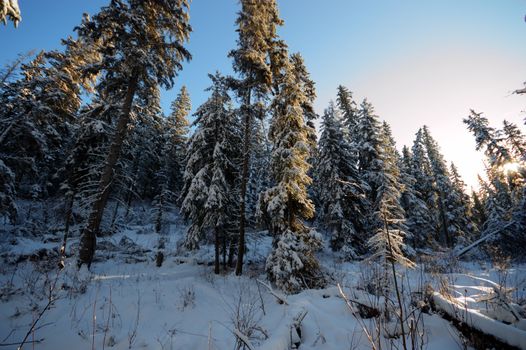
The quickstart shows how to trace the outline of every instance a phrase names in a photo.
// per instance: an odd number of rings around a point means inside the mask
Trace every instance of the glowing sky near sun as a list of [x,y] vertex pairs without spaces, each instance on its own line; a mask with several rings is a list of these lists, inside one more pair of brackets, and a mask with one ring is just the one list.
[[[279,31],[293,51],[300,51],[317,85],[318,95],[316,110],[321,114],[330,100],[335,98],[337,84],[347,85],[358,98],[367,97],[376,108],[377,114],[391,124],[398,145],[411,144],[418,127],[427,124],[439,143],[447,160],[455,161],[467,184],[477,186],[476,173],[482,171],[482,155],[474,150],[474,140],[462,123],[470,108],[484,112],[496,126],[505,118],[521,125],[525,116],[521,111],[526,109],[526,98],[509,94],[526,80],[526,24],[524,20],[526,9],[522,0],[406,0],[402,1],[380,0],[279,0],[279,7],[286,26]],[[191,4],[191,21],[194,29],[189,46],[194,58],[181,73],[175,89],[163,93],[163,106],[166,110],[182,84],[188,86],[195,108],[208,97],[203,90],[210,84],[206,75],[220,69],[223,73],[231,73],[231,62],[226,55],[235,45],[236,35],[234,25],[238,4],[237,0],[193,0]],[[18,53],[33,49],[49,49],[58,47],[60,38],[72,34],[72,29],[80,20],[82,12],[92,13],[108,0],[61,0],[43,1],[19,0],[24,19],[16,31],[10,26],[0,28],[0,65],[14,59]]]

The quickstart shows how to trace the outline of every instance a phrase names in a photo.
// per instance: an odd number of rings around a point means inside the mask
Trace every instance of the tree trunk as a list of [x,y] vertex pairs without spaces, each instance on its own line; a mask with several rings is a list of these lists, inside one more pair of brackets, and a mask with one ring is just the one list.
[[243,161],[240,194],[240,217],[239,230],[238,253],[236,268],[235,274],[238,276],[242,274],[243,263],[243,259],[245,251],[245,232],[246,216],[245,212],[246,204],[246,193],[248,178],[248,174],[250,155],[251,118],[250,107],[251,93],[249,89],[246,96],[245,105],[244,133],[243,156]]
[[135,71],[130,79],[123,105],[122,113],[119,118],[112,143],[109,149],[108,154],[98,188],[98,195],[94,202],[88,219],[88,223],[82,233],[79,250],[79,258],[77,262],[78,269],[85,263],[90,268],[94,255],[96,244],[96,235],[99,230],[103,214],[110,192],[110,186],[112,182],[114,174],[114,170],[119,157],[123,142],[126,135],[128,123],[129,122],[134,96],[137,89],[138,81],[138,73]]
[[219,274],[220,270],[220,237],[219,230],[217,226],[214,227],[215,248],[214,272],[215,274]]
[[74,200],[74,195],[72,194],[67,196],[66,208],[65,217],[65,225],[62,246],[61,244],[60,252],[61,258],[60,256],[59,268],[61,269],[65,267],[65,261],[67,242],[69,234],[69,231],[71,219]]
[[157,216],[155,225],[155,229],[157,233],[160,233],[162,227],[162,223],[164,195],[164,191],[162,188],[159,197],[158,209]]
[[227,263],[229,267],[233,267],[233,263],[236,249],[236,241],[235,239],[231,239],[229,246],[228,256]]
[[439,191],[439,202],[440,200],[439,207],[440,217],[442,224],[442,233],[444,237],[446,246],[449,247],[451,246],[451,241],[448,229],[449,224],[446,216],[446,212],[444,204],[444,195],[442,191]]
[[221,246],[222,254],[222,260],[223,270],[226,271],[227,269],[227,234],[225,233],[222,238],[222,248]]

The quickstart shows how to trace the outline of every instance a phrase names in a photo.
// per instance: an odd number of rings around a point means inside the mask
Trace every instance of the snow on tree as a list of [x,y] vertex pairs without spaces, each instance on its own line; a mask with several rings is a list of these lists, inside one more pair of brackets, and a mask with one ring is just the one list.
[[223,258],[226,254],[226,250],[232,238],[229,231],[233,221],[237,219],[239,194],[237,189],[239,152],[238,147],[241,140],[239,134],[237,117],[234,112],[228,91],[226,79],[218,73],[210,77],[213,83],[210,97],[204,104],[199,107],[195,114],[197,118],[194,123],[197,127],[189,142],[183,188],[181,210],[184,215],[191,223],[186,235],[185,246],[189,249],[196,249],[203,240],[209,240],[208,233],[213,232],[215,248],[215,272],[219,274],[219,255],[222,247]]
[[[404,240],[408,233],[405,224],[405,213],[400,202],[403,189],[403,185],[399,182],[400,176],[400,171],[398,166],[399,160],[389,126],[385,121],[378,132],[378,141],[380,145],[380,159],[375,161],[380,167],[375,174],[376,196],[373,202],[373,210],[375,218],[374,235],[368,239],[368,246],[372,249],[372,253],[368,260],[380,260],[384,270],[387,271],[394,263],[409,267],[413,267],[414,263],[404,255],[406,248]],[[384,281],[384,287],[387,293],[388,281]],[[397,276],[393,276],[395,280]]]
[[246,221],[249,226],[256,227],[259,225],[264,226],[264,217],[259,217],[260,196],[265,190],[271,186],[270,162],[271,160],[271,145],[268,136],[268,122],[264,119],[255,119],[253,125],[250,162],[249,163],[249,181],[247,185],[246,204]]
[[[74,131],[76,120],[76,115],[81,103],[81,92],[90,91],[91,77],[81,77],[77,70],[79,46],[79,42],[69,39],[64,41],[66,48],[64,52],[53,51],[40,53],[30,62],[21,66],[21,77],[16,80],[7,81],[2,84],[0,92],[0,146],[0,157],[15,174],[15,178],[18,179],[15,190],[23,197],[34,197],[35,191],[44,196],[47,191],[55,192],[57,181],[52,178],[56,168],[63,160],[67,151],[67,145]],[[91,59],[91,55],[86,55],[85,60]]]
[[16,195],[14,174],[9,167],[8,168],[0,158],[0,215],[6,215],[13,224],[14,222],[15,224],[18,210],[16,203],[15,196]]
[[301,89],[296,83],[296,78],[290,62],[285,62],[279,84],[279,91],[272,104],[273,113],[269,137],[273,144],[271,165],[273,178],[275,185],[264,193],[263,197],[264,209],[270,219],[271,231],[274,237],[272,251],[267,259],[266,268],[270,280],[276,283],[279,288],[290,293],[297,292],[305,288],[314,288],[324,286],[325,280],[321,274],[319,264],[314,254],[315,250],[321,246],[321,236],[304,225],[303,220],[311,218],[314,214],[314,207],[307,194],[307,188],[313,180],[306,174],[310,167],[307,161],[310,153],[309,140],[309,131],[305,124],[302,106],[306,99]]
[[172,102],[171,109],[171,114],[168,116],[163,124],[164,130],[164,144],[161,151],[161,168],[158,174],[160,185],[159,193],[156,198],[157,215],[156,220],[156,231],[160,233],[165,209],[173,204],[180,195],[183,185],[184,160],[186,155],[186,145],[188,140],[189,124],[187,117],[191,109],[190,97],[185,86],[183,86],[176,99]]
[[282,25],[283,21],[279,17],[276,0],[241,0],[241,10],[236,21],[238,34],[237,47],[228,54],[233,58],[233,68],[240,78],[233,84],[241,101],[240,112],[242,116],[243,130],[243,158],[240,183],[240,209],[238,255],[236,270],[236,275],[242,275],[243,261],[245,249],[246,207],[247,185],[249,181],[253,119],[255,115],[263,116],[262,109],[263,101],[271,90],[273,85],[273,72],[279,70],[279,62],[284,60],[283,50],[278,49],[283,43],[277,39],[276,27]]
[[352,92],[347,88],[341,85],[337,89],[337,105],[340,110],[342,114],[343,121],[343,125],[346,131],[345,135],[352,148],[354,148],[358,137],[354,134],[357,132],[358,117],[358,109],[355,102],[352,98]]
[[457,239],[465,239],[470,233],[469,221],[466,216],[468,210],[462,203],[464,192],[459,193],[452,184],[446,163],[437,143],[432,137],[427,127],[425,125],[422,130],[423,140],[433,175],[434,181],[434,188],[437,198],[439,230],[443,243],[449,247],[453,246]]
[[522,242],[526,242],[525,228],[526,224],[526,172],[524,162],[524,137],[518,128],[505,120],[503,130],[499,130],[490,126],[487,118],[472,110],[469,116],[463,120],[475,137],[477,150],[483,150],[487,158],[486,176],[488,180],[484,182],[485,202],[485,207],[487,215],[487,220],[482,226],[482,235],[498,233],[492,241],[500,245],[503,250],[512,255],[521,254],[515,247]]
[[413,248],[423,248],[427,247],[429,243],[433,241],[434,232],[433,219],[433,214],[423,199],[421,194],[417,191],[417,182],[412,171],[413,157],[408,147],[403,146],[402,158],[399,166],[400,170],[400,180],[404,187],[401,196],[401,203],[406,215],[406,225],[411,235],[410,241]]
[[[366,195],[368,201],[372,207],[378,198],[378,191],[382,184],[384,170],[383,168],[382,151],[381,126],[376,115],[374,113],[374,108],[367,100],[363,100],[359,109],[355,135],[356,137],[356,150],[358,158],[358,171],[362,177],[362,181],[366,184]],[[379,224],[377,216],[368,209],[367,230],[368,236],[363,239],[367,240],[372,232],[375,232]]]
[[0,21],[7,25],[7,19],[11,20],[16,28],[17,27],[22,18],[21,19],[21,14],[20,9],[18,4],[18,0],[0,0]]
[[110,145],[98,187],[97,196],[93,203],[87,224],[81,236],[78,265],[86,264],[90,266],[95,251],[96,237],[108,198],[116,167],[126,135],[136,95],[141,90],[148,91],[151,86],[161,85],[167,88],[172,87],[178,70],[182,68],[181,62],[192,57],[182,45],[188,40],[191,29],[189,24],[188,0],[166,0],[148,1],[128,0],[126,1],[113,1],[93,17],[89,24],[78,30],[79,36],[89,38],[94,42],[100,42],[99,46],[102,60],[97,69],[101,76],[96,87],[102,96],[112,99],[110,103],[121,102],[121,108],[112,141]]
[[325,111],[322,121],[322,129],[316,161],[314,175],[318,207],[318,218],[329,231],[331,235],[331,245],[334,250],[342,250],[346,258],[355,258],[364,253],[365,243],[363,239],[366,222],[366,216],[367,204],[363,187],[365,187],[360,178],[356,168],[356,162],[346,138],[344,138],[344,132],[340,117],[332,102]]

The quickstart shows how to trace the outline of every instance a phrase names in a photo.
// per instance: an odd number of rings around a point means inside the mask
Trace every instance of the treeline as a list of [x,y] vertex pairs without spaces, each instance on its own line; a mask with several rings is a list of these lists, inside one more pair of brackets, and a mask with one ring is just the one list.
[[[367,100],[356,102],[348,88],[338,86],[336,100],[322,114],[319,141],[315,126],[315,87],[300,53],[291,54],[276,30],[283,24],[274,0],[242,0],[237,22],[238,44],[229,54],[235,71],[234,76],[210,75],[209,99],[195,111],[191,137],[189,131],[190,98],[184,86],[171,106],[170,115],[164,115],[160,106],[160,87],[171,88],[178,71],[191,56],[184,46],[190,36],[189,7],[187,0],[115,0],[91,18],[86,15],[76,30],[76,38],[67,37],[62,51],[41,52],[29,61],[24,56],[4,69],[0,77],[0,214],[16,226],[18,219],[17,203],[19,199],[62,203],[56,211],[63,223],[63,253],[69,234],[81,234],[77,265],[92,264],[97,236],[108,233],[107,222],[114,222],[120,205],[127,216],[133,200],[151,201],[155,231],[162,232],[167,212],[178,208],[189,224],[184,247],[192,251],[204,243],[215,244],[215,272],[234,267],[237,275],[242,274],[246,229],[266,228],[273,237],[273,248],[265,266],[271,280],[289,293],[326,283],[315,254],[322,244],[322,237],[312,226],[329,235],[331,247],[345,259],[385,257],[410,265],[417,253],[463,247],[483,236],[492,235],[494,244],[519,258],[526,239],[525,138],[519,127],[506,121],[502,130],[493,129],[482,115],[473,113],[464,121],[487,156],[487,174],[478,191],[468,194],[455,166],[447,163],[427,126],[419,129],[413,144],[399,152],[388,124],[380,120]],[[70,232],[71,221],[82,222],[82,232]],[[115,209],[106,209],[109,199],[114,199]],[[158,257],[163,255],[160,239]]]

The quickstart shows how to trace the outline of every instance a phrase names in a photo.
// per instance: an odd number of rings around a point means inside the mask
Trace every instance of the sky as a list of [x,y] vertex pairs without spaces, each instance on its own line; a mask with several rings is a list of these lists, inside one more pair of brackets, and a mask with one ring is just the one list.
[[[524,127],[526,98],[512,94],[526,79],[526,21],[526,3],[522,0],[372,0],[278,0],[280,13],[286,24],[278,32],[289,46],[291,52],[301,52],[317,88],[316,111],[321,115],[331,99],[335,99],[337,85],[347,85],[358,101],[366,97],[375,107],[378,116],[390,123],[399,147],[412,144],[417,128],[426,124],[438,142],[446,159],[455,162],[468,186],[477,186],[477,173],[483,172],[482,154],[475,151],[474,139],[462,122],[471,109],[483,112],[497,128],[505,118]],[[165,112],[183,84],[188,87],[194,110],[208,98],[204,90],[209,85],[208,74],[218,70],[225,74],[232,73],[231,61],[226,55],[236,45],[235,20],[239,5],[237,0],[193,0],[190,7],[191,22],[193,29],[188,47],[194,58],[180,72],[175,88],[162,93],[162,102]],[[93,14],[110,0],[19,0],[23,18],[18,29],[14,29],[12,25],[0,26],[0,64],[4,65],[15,59],[18,54],[32,50],[60,49],[60,39],[72,35],[84,12]]]

